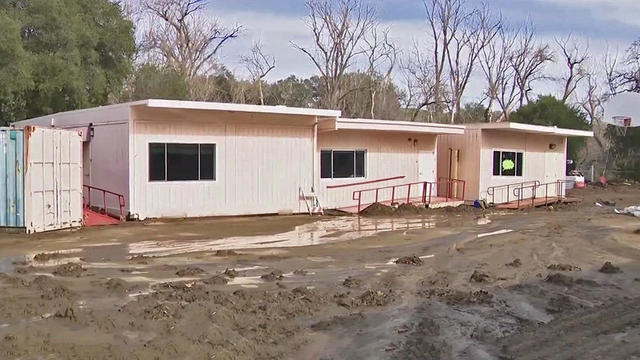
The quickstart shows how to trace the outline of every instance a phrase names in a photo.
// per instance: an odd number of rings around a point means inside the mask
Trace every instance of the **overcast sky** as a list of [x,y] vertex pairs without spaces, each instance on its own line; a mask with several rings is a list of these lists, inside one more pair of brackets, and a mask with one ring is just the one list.
[[[640,38],[640,0],[486,0],[493,9],[501,12],[508,22],[518,24],[528,19],[532,21],[541,40],[552,41],[554,37],[565,37],[570,33],[588,42],[593,57],[598,57],[608,48],[623,51],[636,39]],[[266,51],[276,57],[277,67],[270,75],[269,80],[274,80],[294,74],[305,78],[316,73],[311,62],[290,45],[291,41],[305,45],[311,45],[310,35],[304,21],[306,14],[304,0],[211,0],[209,12],[226,24],[238,23],[245,27],[241,37],[232,41],[223,49],[221,60],[241,77],[245,71],[239,63],[240,56],[248,51],[254,41],[261,41]],[[382,23],[390,28],[391,37],[402,48],[409,49],[413,41],[423,39],[425,30],[423,0],[379,0],[371,2],[377,6]],[[479,99],[482,83],[477,79],[469,90],[468,100]],[[543,84],[538,92],[554,92],[553,85]],[[549,72],[560,70],[552,67]],[[479,0],[467,0],[472,4]]]

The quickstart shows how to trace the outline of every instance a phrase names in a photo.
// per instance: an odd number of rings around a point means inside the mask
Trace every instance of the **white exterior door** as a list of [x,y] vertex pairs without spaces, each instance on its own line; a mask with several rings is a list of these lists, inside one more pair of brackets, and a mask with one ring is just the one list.
[[434,152],[424,151],[419,151],[419,181],[436,182],[436,161]]

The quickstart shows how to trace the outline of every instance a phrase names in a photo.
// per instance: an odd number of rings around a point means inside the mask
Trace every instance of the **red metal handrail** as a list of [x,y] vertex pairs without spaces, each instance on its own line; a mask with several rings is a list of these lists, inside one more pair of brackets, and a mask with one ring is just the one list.
[[394,176],[396,177],[392,177],[380,179],[364,181],[352,183],[336,185],[332,185],[326,186],[327,189],[331,189],[356,186],[381,182],[391,181],[394,180],[403,179],[407,176]]
[[[411,193],[412,187],[422,189],[421,202],[425,204],[430,204],[434,196],[437,196],[437,187],[442,184],[447,184],[448,190],[445,195],[446,201],[453,200],[463,200],[466,188],[466,181],[455,179],[448,179],[435,182],[429,182],[425,181],[374,188],[357,190],[353,192],[352,197],[353,201],[358,201],[357,212],[360,213],[362,209],[362,193],[375,192],[375,203],[380,202],[379,194],[381,190],[386,190],[391,189],[391,204],[395,203],[397,191],[396,189],[407,188],[406,204],[411,202]],[[461,196],[456,196],[452,195],[450,190],[452,184],[462,184],[462,192]],[[436,191],[434,194],[434,186]]]
[[125,199],[123,195],[104,189],[88,185],[83,185],[84,188],[87,189],[87,195],[86,199],[83,195],[83,204],[85,208],[91,208],[92,204],[91,199],[91,195],[92,191],[97,191],[102,193],[103,202],[103,206],[102,211],[105,215],[110,215],[107,210],[107,195],[115,196],[118,200],[118,202],[120,213],[119,219],[124,222],[125,218]]

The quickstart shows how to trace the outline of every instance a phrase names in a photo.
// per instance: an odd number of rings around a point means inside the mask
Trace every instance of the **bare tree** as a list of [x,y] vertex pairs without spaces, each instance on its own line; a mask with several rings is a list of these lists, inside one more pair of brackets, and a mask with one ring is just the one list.
[[559,79],[563,84],[563,94],[561,99],[563,103],[566,103],[571,95],[575,92],[578,86],[588,75],[584,67],[585,63],[588,59],[588,45],[583,45],[570,34],[566,39],[554,39],[559,48],[562,58],[565,62],[567,74]]
[[158,56],[163,63],[180,71],[190,81],[198,75],[209,75],[216,67],[215,58],[221,47],[231,39],[236,38],[241,30],[241,26],[237,25],[228,28],[220,24],[217,19],[213,19],[204,14],[208,0],[143,0],[142,3],[145,10],[151,17],[147,32],[144,37],[144,49],[152,56]]
[[292,42],[292,45],[306,55],[313,63],[321,75],[326,94],[323,105],[329,108],[335,109],[339,107],[341,99],[349,92],[348,86],[344,82],[344,77],[354,64],[356,58],[364,53],[362,44],[364,37],[376,26],[376,15],[374,9],[363,0],[308,0],[306,4],[308,11],[307,24],[313,35],[314,45],[312,49]]
[[510,112],[518,97],[518,89],[516,85],[514,68],[510,65],[516,41],[518,35],[518,31],[503,25],[499,31],[497,37],[492,41],[482,50],[479,58],[479,62],[485,76],[487,89],[485,95],[489,101],[485,115],[485,119],[488,123],[493,121],[493,112],[494,102],[498,103],[502,112],[501,120],[507,120]]
[[483,8],[461,13],[458,25],[458,31],[454,32],[450,45],[446,50],[449,72],[449,77],[451,93],[451,105],[450,122],[454,123],[460,111],[463,96],[470,80],[474,69],[477,65],[478,59],[481,53],[494,39],[498,33],[501,26],[501,19],[492,17],[488,8],[485,5]]
[[538,44],[535,40],[535,31],[531,24],[525,24],[522,28],[519,34],[516,47],[511,60],[511,64],[515,72],[516,83],[519,91],[518,98],[519,107],[523,105],[525,101],[529,102],[532,89],[532,83],[537,80],[544,78],[544,65],[553,60],[553,54],[548,44]]
[[620,90],[621,84],[620,84],[618,71],[619,55],[618,51],[611,53],[607,48],[603,61],[606,79],[607,86],[609,95],[613,95],[617,94]]
[[264,53],[262,45],[260,42],[255,42],[249,55],[241,57],[241,62],[245,64],[247,70],[250,74],[253,82],[257,85],[259,94],[260,104],[264,106],[263,79],[275,68],[276,62],[274,57]]
[[[445,69],[447,65],[448,50],[451,44],[457,36],[462,23],[465,19],[464,4],[465,0],[423,0],[430,39],[426,45],[431,47],[431,53],[432,59],[430,63],[433,68],[433,90],[433,96],[436,114],[441,113],[444,109],[446,93],[445,82]],[[419,51],[417,55],[423,56]]]
[[392,83],[392,74],[397,62],[398,51],[395,45],[390,41],[388,28],[379,32],[375,27],[371,32],[370,36],[363,38],[366,45],[365,52],[368,64],[367,71],[370,83],[370,96],[371,100],[370,107],[370,114],[371,118],[376,118],[376,98],[379,93],[383,95],[381,109],[385,109],[387,91],[385,91]]
[[[414,43],[413,51],[401,62],[403,76],[405,80],[405,111],[407,114],[412,107],[413,110],[409,120],[416,121],[418,116],[423,109],[431,106],[435,106],[438,102],[438,96],[444,96],[444,94],[438,92],[442,90],[442,87],[436,83],[436,68],[430,58],[421,51],[421,47],[418,43]],[[431,112],[429,121],[434,121],[432,114]]]

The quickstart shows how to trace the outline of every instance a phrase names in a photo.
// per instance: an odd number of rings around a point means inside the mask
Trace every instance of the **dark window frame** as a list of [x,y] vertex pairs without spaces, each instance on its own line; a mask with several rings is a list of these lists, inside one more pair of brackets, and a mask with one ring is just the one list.
[[[524,151],[508,150],[500,150],[494,149],[492,153],[492,175],[500,177],[523,177],[524,173]],[[513,154],[514,167],[514,171],[513,175],[509,174],[505,174],[502,167],[502,163],[505,158],[505,154]],[[496,164],[496,157],[497,155],[500,163]]]
[[[320,153],[320,176],[322,180],[343,179],[366,179],[367,174],[368,152],[366,149],[322,149]],[[336,177],[334,163],[335,159],[334,154],[339,153],[343,154],[347,152],[353,152],[353,176],[343,177]],[[329,173],[331,176],[327,177],[323,170],[328,170],[322,167],[323,155],[327,155],[327,153],[331,153],[330,160],[331,165]],[[361,164],[357,162],[361,156]],[[358,170],[362,170],[360,175]]]
[[[217,143],[178,143],[156,142],[150,142],[147,147],[148,153],[148,182],[159,183],[193,182],[213,182],[217,181]],[[196,145],[198,149],[197,166],[198,179],[169,179],[168,156],[169,158],[168,149],[169,145]],[[163,165],[164,175],[163,179],[155,178],[152,173],[153,166],[152,165],[152,147],[161,145],[164,147],[164,163]],[[203,146],[212,147],[213,151],[213,154],[206,154],[212,157],[212,164],[211,168],[212,172],[212,177],[207,174],[203,177],[202,166]]]

